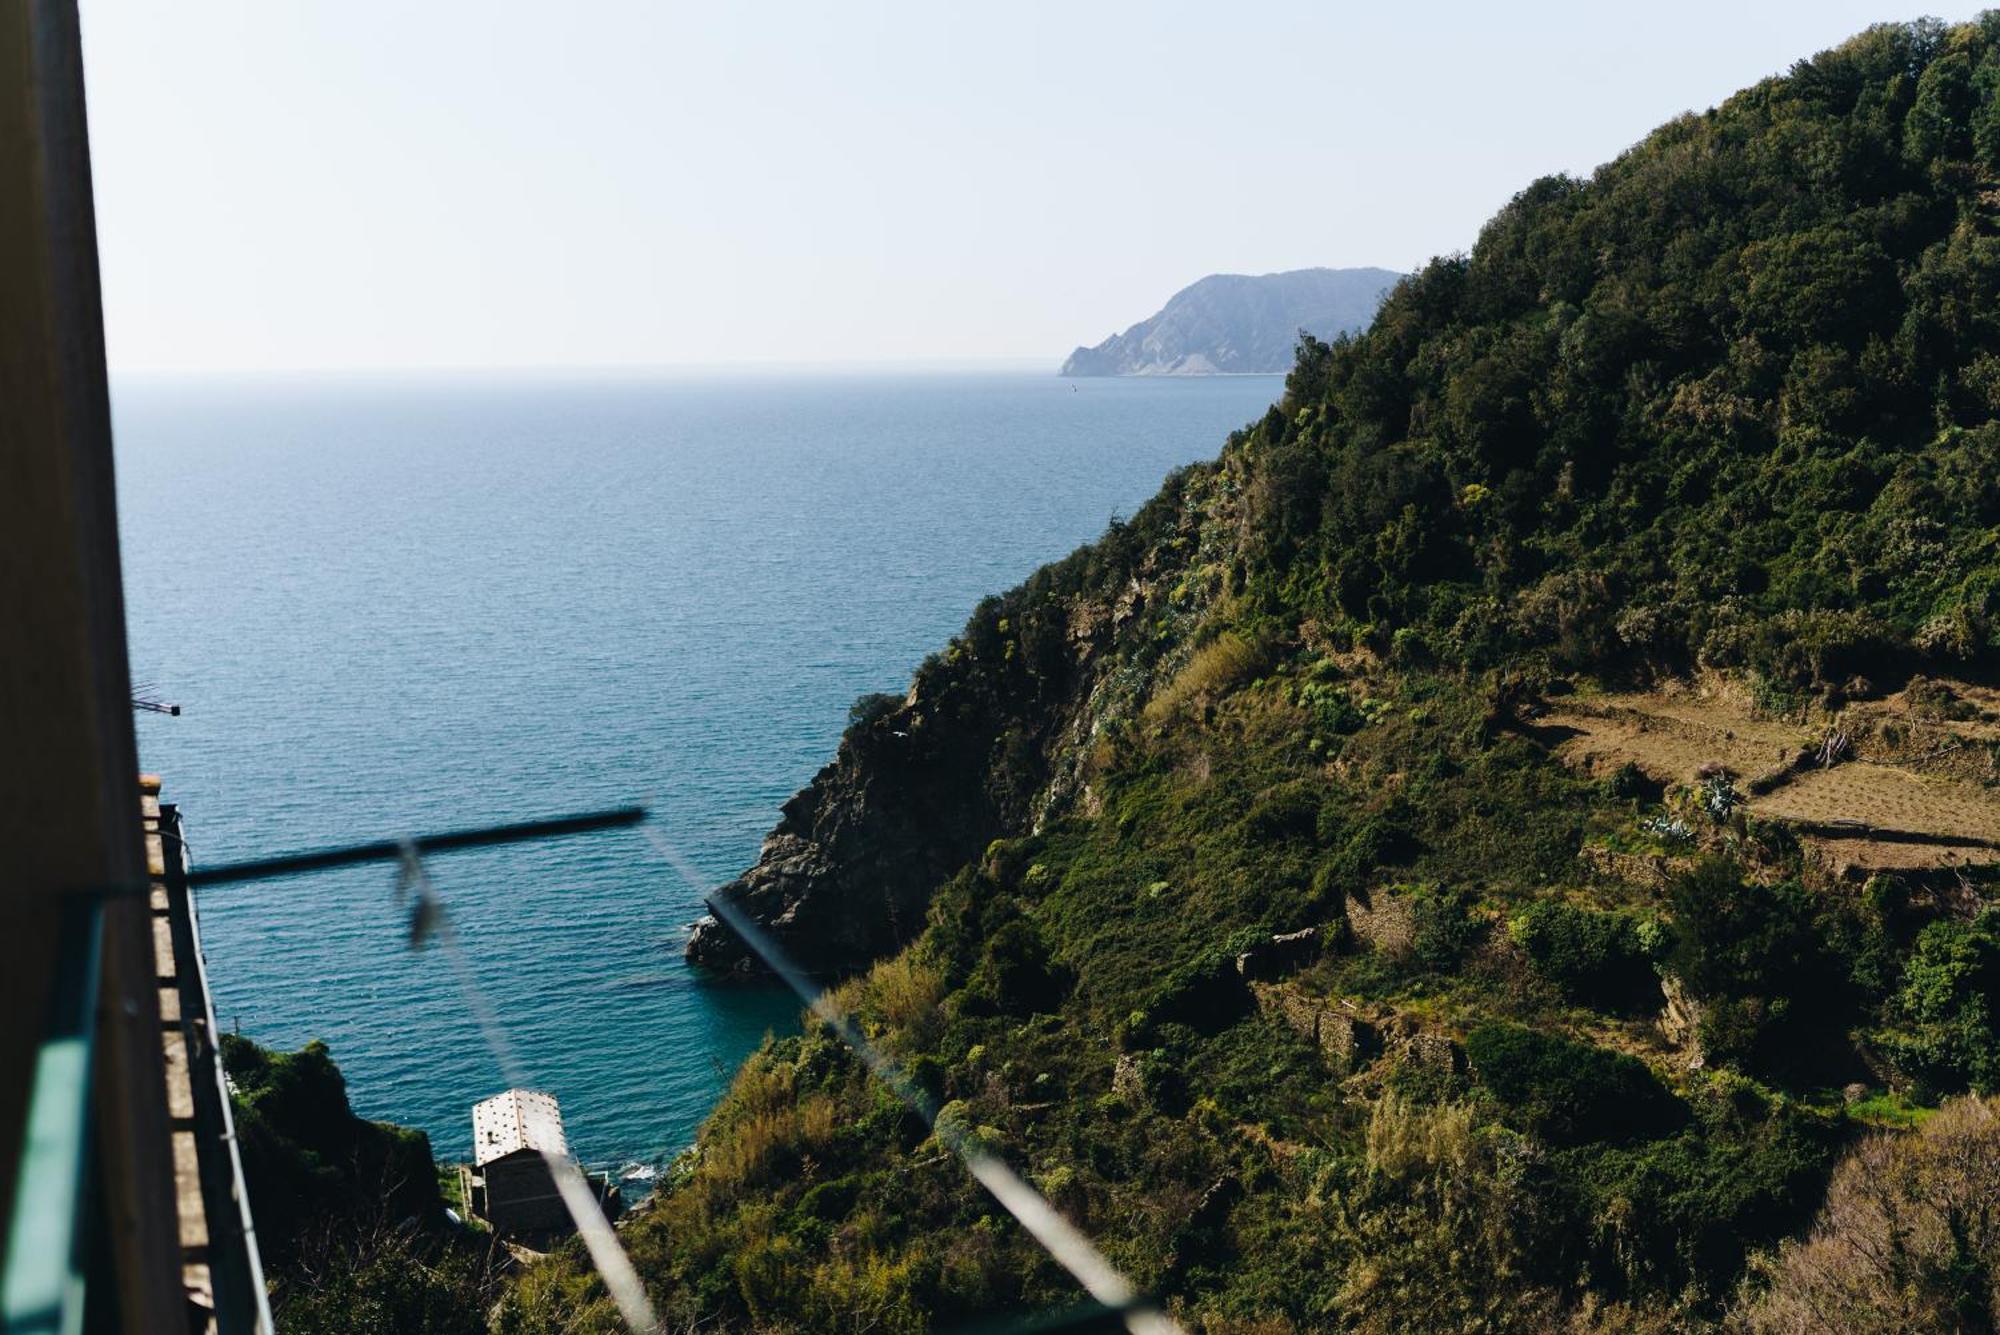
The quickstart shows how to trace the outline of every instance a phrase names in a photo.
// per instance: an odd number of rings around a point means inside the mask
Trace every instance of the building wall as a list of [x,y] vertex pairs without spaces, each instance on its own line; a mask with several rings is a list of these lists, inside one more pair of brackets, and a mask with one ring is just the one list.
[[569,1230],[570,1221],[560,1199],[547,1162],[537,1151],[524,1151],[487,1163],[483,1168],[486,1219],[502,1233],[531,1233]]

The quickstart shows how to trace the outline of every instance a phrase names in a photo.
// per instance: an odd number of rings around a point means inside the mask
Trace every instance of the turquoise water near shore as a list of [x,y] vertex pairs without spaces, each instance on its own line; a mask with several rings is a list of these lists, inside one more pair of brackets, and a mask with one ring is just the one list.
[[[141,759],[182,807],[197,863],[636,802],[714,884],[751,863],[779,805],[829,759],[857,694],[904,688],[915,665],[961,627],[972,607],[1136,509],[1172,467],[1216,454],[1228,432],[1260,416],[1281,389],[1279,377],[1063,381],[1042,372],[119,379],[112,388],[133,675],[185,714],[139,717]],[[534,1082],[558,1094],[575,1151],[592,1165],[652,1164],[683,1147],[735,1067],[767,1030],[794,1024],[797,1006],[772,990],[704,984],[679,957],[699,900],[632,831],[439,857],[430,865],[487,995]],[[328,1041],[362,1114],[425,1127],[441,1155],[468,1152],[470,1104],[503,1084],[442,956],[407,949],[390,869],[376,866],[211,891],[200,902],[219,1016],[267,1045]]]

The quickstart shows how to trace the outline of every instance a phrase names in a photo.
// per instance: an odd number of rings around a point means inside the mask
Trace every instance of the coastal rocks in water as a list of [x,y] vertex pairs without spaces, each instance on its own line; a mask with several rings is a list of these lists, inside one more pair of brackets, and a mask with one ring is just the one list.
[[1060,374],[1072,377],[1276,373],[1290,370],[1301,331],[1325,340],[1361,330],[1371,322],[1382,298],[1402,275],[1387,270],[1314,268],[1255,276],[1227,274],[1208,276],[1175,294],[1157,314],[1092,347],[1078,347],[1063,364]]

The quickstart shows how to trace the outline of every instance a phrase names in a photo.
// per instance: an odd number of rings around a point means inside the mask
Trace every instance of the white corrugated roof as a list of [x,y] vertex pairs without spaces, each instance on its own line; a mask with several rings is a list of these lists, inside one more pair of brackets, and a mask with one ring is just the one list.
[[477,1167],[525,1148],[556,1154],[568,1154],[559,1105],[552,1094],[525,1089],[514,1089],[475,1104],[472,1110],[474,1137],[474,1162]]

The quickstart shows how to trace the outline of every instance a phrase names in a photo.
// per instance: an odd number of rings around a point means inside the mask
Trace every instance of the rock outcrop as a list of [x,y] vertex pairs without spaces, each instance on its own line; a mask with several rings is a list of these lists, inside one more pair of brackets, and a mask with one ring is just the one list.
[[[1083,786],[1092,748],[1109,718],[1135,715],[1162,663],[1149,658],[1147,627],[1194,619],[1213,592],[1213,579],[1188,574],[1234,532],[1234,514],[1212,498],[1210,477],[1193,469],[1129,526],[1117,560],[1106,559],[1107,542],[1044,570],[1005,597],[987,600],[945,652],[926,661],[902,702],[864,714],[849,729],[831,763],[785,805],[754,866],[719,891],[767,931],[801,968],[828,977],[856,971],[902,947],[922,930],[932,892],[999,838],[1024,835],[1073,802],[1089,800]],[[751,976],[765,971],[734,932],[711,916],[697,924],[685,950],[691,963],[716,974]],[[1133,532],[1144,524],[1154,540],[1141,542]]]
[[1381,1035],[1375,1024],[1351,1007],[1309,995],[1288,985],[1252,983],[1251,990],[1261,1013],[1287,1026],[1319,1047],[1329,1067],[1338,1077],[1351,1074],[1381,1050]]
[[1662,1037],[1669,1046],[1678,1050],[1687,1068],[1691,1070],[1699,1069],[1705,1064],[1700,1037],[1701,1026],[1705,1017],[1702,1006],[1688,994],[1684,985],[1673,974],[1664,974],[1661,979],[1663,1006],[1657,1021]]
[[1434,1027],[1434,1023],[1387,1005],[1318,995],[1292,983],[1250,982],[1249,988],[1261,1015],[1287,1027],[1317,1046],[1327,1067],[1337,1079],[1352,1076],[1380,1058],[1394,1065],[1421,1068],[1445,1076],[1462,1075],[1468,1067],[1464,1050],[1455,1037]]
[[[768,932],[798,965],[815,974],[835,975],[853,970],[898,948],[921,930],[931,891],[1004,829],[1010,815],[969,779],[983,768],[982,738],[932,724],[928,729],[916,704],[909,703],[877,724],[851,729],[833,762],[781,808],[781,820],[766,838],[756,864],[721,890]],[[750,976],[765,970],[736,934],[710,915],[697,924],[686,947],[689,961],[712,972]]]
[[[985,700],[982,708],[960,709],[949,687],[934,700],[920,683],[900,707],[873,721],[851,727],[833,761],[782,807],[780,821],[765,839],[756,864],[719,890],[770,934],[796,964],[815,975],[839,977],[896,951],[922,930],[932,892],[995,839],[1023,832],[1033,822],[1035,797],[1046,789],[1064,723],[1081,701],[1066,698],[1038,720],[1029,701]],[[715,973],[751,976],[765,971],[734,931],[710,915],[697,923],[686,947],[689,962]],[[1095,654],[1084,643],[1061,673],[1070,688],[1056,695],[1086,695]]]

